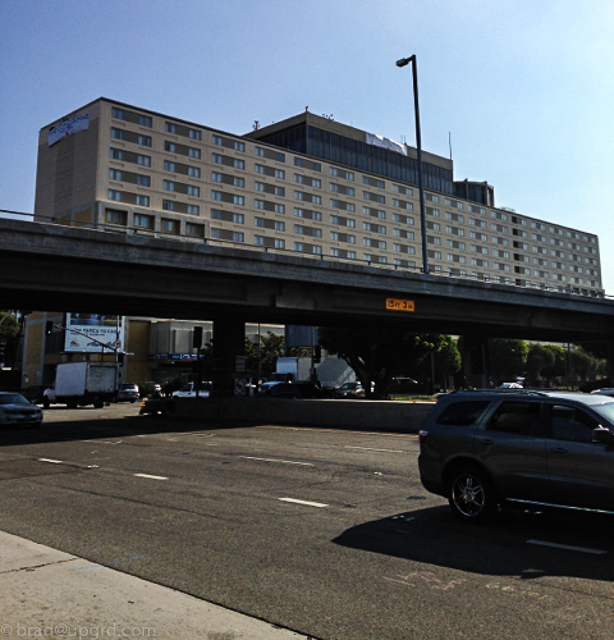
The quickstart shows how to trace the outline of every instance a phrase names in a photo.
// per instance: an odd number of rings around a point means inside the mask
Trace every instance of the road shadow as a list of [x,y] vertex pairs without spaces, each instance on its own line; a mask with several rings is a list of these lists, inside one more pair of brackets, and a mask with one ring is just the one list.
[[571,577],[613,582],[614,578],[614,538],[612,534],[614,515],[552,511],[531,513],[520,511],[502,510],[487,524],[481,525],[462,522],[456,519],[446,505],[401,513],[384,519],[371,521],[352,527],[333,540],[337,544],[350,548],[478,574],[516,577],[527,580],[548,576]]
[[[174,416],[148,415],[130,415],[115,417],[100,417],[99,411],[90,407],[79,407],[70,410],[70,419],[49,421],[43,420],[42,426],[34,428],[25,426],[0,425],[0,448],[26,444],[91,439],[102,439],[168,433],[188,433],[198,431],[214,430],[218,431],[255,426],[250,423],[236,423],[180,418]],[[44,412],[67,411],[64,407],[57,409],[50,407]]]

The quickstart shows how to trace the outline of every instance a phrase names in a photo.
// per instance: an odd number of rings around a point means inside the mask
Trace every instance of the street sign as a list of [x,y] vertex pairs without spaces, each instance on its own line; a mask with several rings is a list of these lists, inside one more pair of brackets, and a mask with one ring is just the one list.
[[396,311],[415,312],[415,303],[413,300],[409,300],[390,298],[386,298],[386,310]]

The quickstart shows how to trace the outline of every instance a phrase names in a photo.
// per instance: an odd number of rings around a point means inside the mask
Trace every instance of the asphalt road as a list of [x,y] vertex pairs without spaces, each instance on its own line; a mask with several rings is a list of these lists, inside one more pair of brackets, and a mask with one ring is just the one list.
[[320,639],[350,640],[489,639],[614,638],[614,542],[610,515],[501,513],[489,526],[473,526],[455,521],[444,500],[423,491],[417,472],[418,443],[416,436],[300,428],[204,425],[170,418],[138,416],[138,405],[124,404],[99,409],[47,409],[41,430],[0,430],[0,529]]

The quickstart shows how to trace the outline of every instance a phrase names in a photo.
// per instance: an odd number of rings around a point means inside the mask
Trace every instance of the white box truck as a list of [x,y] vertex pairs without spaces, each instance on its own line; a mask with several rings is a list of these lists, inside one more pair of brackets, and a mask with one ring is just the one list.
[[110,402],[116,394],[118,382],[118,364],[110,362],[76,362],[58,364],[56,371],[56,379],[51,388],[46,390],[43,399],[43,404],[47,407],[52,403],[65,404],[69,407],[92,404],[97,408],[103,407],[105,402]]

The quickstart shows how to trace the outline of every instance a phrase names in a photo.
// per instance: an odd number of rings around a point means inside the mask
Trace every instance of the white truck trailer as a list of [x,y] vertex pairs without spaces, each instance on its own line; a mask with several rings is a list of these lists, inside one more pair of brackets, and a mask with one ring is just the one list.
[[47,407],[52,403],[66,404],[69,408],[92,404],[97,408],[103,407],[105,402],[110,402],[116,394],[118,383],[118,364],[111,362],[75,362],[58,364],[56,371],[56,380],[50,389],[46,390],[43,399],[43,404]]

